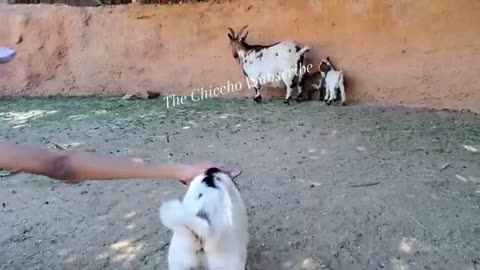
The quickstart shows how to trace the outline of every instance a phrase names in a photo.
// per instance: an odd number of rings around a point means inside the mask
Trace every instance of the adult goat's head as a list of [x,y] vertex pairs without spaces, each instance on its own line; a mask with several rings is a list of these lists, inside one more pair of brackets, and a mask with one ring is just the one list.
[[233,29],[229,27],[228,29],[231,33],[228,33],[230,48],[231,47],[233,58],[238,62],[240,61],[238,53],[238,51],[245,48],[244,44],[247,36],[248,34],[248,30],[244,35],[243,32],[248,26],[249,25],[244,25],[236,35]]

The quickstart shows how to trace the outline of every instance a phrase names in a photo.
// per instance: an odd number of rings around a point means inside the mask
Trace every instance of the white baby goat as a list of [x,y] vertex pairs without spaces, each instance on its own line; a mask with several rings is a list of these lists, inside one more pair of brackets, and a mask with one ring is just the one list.
[[215,168],[210,168],[203,174],[198,176],[191,182],[182,202],[175,200],[164,203],[160,209],[160,219],[165,226],[173,231],[168,256],[168,264],[169,270],[190,270],[202,266],[210,270],[243,270],[247,269],[246,263],[247,259],[247,247],[249,239],[248,228],[248,217],[244,203],[233,179],[228,175]]
[[269,45],[250,45],[245,41],[248,34],[248,30],[242,37],[242,34],[248,25],[245,25],[236,36],[234,30],[229,28],[228,36],[230,40],[230,44],[234,58],[242,65],[243,72],[246,77],[247,81],[251,81],[255,92],[254,101],[259,102],[262,100],[260,92],[263,86],[277,87],[286,87],[286,95],[284,103],[288,104],[291,98],[292,88],[296,87],[298,91],[296,100],[301,102],[302,96],[302,79],[305,72],[305,53],[309,51],[311,47],[307,46],[302,48],[292,41],[284,41]]
[[325,89],[325,95],[324,100],[329,106],[332,101],[337,99],[336,89],[339,89],[341,97],[341,105],[346,105],[346,99],[344,81],[343,70],[336,70],[331,63],[328,55],[327,58],[322,61],[319,68],[322,73],[324,79]]

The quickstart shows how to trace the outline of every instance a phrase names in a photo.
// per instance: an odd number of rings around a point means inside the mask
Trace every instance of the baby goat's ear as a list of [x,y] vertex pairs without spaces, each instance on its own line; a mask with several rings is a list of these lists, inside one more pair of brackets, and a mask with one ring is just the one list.
[[227,34],[230,40],[233,40],[233,36],[229,33]]

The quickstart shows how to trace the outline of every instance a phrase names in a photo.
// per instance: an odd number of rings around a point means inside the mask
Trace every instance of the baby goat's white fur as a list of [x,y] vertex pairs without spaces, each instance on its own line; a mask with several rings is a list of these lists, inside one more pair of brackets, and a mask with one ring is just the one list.
[[297,101],[300,101],[302,93],[302,87],[301,83],[304,73],[305,55],[312,47],[306,46],[302,48],[293,41],[284,41],[274,44],[266,46],[262,45],[251,45],[245,42],[248,32],[242,37],[241,35],[247,26],[244,26],[240,32],[235,36],[234,31],[229,27],[231,34],[228,35],[230,39],[230,43],[234,52],[234,57],[241,63],[244,74],[250,82],[255,91],[255,101],[261,101],[260,89],[265,86],[276,87],[286,87],[286,92],[285,103],[289,104],[293,86],[298,89]]
[[336,91],[338,89],[340,90],[341,100],[341,104],[345,106],[346,99],[344,81],[343,70],[336,70],[330,62],[329,56],[325,59],[321,61],[320,70],[324,79],[325,89],[325,94],[324,101],[330,106],[331,102],[337,98]]
[[212,168],[193,179],[182,201],[174,200],[164,203],[160,209],[160,219],[165,226],[173,231],[168,256],[168,264],[169,270],[190,270],[202,266],[210,270],[246,270],[247,248],[249,239],[248,228],[248,217],[243,200],[235,184],[229,175]]

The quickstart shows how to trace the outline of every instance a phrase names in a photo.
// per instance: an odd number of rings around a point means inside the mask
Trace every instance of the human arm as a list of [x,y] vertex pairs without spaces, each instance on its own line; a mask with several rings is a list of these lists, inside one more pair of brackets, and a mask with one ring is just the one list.
[[166,164],[151,162],[136,158],[108,156],[82,151],[67,151],[53,152],[37,147],[24,145],[8,144],[0,144],[0,168],[12,170],[21,170],[22,172],[46,176],[50,178],[72,182],[78,182],[84,180],[102,180],[125,179],[174,179],[186,183],[192,180],[194,176],[202,172],[206,169],[214,165],[210,162],[206,162],[194,165]]

